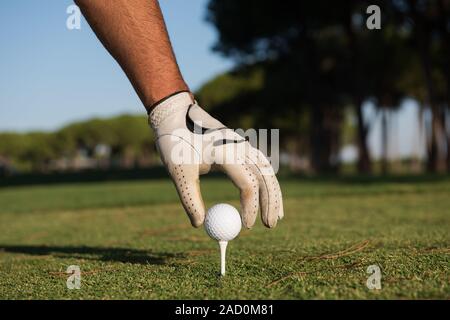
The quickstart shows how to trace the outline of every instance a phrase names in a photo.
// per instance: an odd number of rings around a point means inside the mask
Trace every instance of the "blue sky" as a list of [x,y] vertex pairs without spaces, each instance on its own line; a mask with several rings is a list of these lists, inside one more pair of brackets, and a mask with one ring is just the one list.
[[[120,68],[101,45],[84,19],[79,30],[70,30],[66,29],[67,7],[73,4],[72,0],[20,0],[20,1],[0,1],[0,104],[0,131],[11,130],[52,130],[72,121],[97,116],[107,116],[122,113],[138,113],[144,110],[130,84]],[[212,53],[210,49],[216,38],[215,30],[204,20],[207,0],[161,0],[160,2],[182,73],[191,88],[195,90],[203,83],[217,74],[231,68],[232,62]]]
[[[0,2],[0,131],[53,130],[73,121],[97,117],[104,117],[125,113],[145,113],[141,103],[121,69],[101,45],[83,18],[80,30],[70,30],[66,29],[67,7],[73,4],[72,0],[11,0]],[[196,89],[217,74],[227,70],[233,66],[232,62],[211,51],[216,38],[216,33],[213,27],[205,22],[207,0],[160,0],[160,2],[175,52],[184,77],[192,89]],[[391,147],[393,154],[407,155],[413,153],[423,154],[423,146],[416,146],[421,137],[417,127],[417,106],[410,101],[405,103],[395,118],[396,123],[394,129],[397,135],[394,139]],[[372,152],[376,157],[380,152],[380,121],[376,120],[369,136],[369,142]]]

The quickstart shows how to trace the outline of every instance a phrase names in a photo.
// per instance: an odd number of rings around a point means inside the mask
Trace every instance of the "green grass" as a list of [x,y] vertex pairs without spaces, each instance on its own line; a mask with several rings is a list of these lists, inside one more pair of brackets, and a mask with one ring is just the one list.
[[[223,279],[218,276],[218,245],[208,238],[203,229],[192,229],[178,201],[174,188],[168,180],[22,187],[0,189],[0,299],[114,299],[121,298],[152,299],[229,299],[233,298],[270,299],[335,299],[450,298],[450,178],[432,181],[407,180],[400,183],[377,181],[370,183],[350,181],[286,180],[281,182],[285,200],[285,217],[274,230],[265,229],[260,222],[251,230],[245,230],[228,247],[228,273]],[[219,202],[230,202],[236,205],[237,193],[228,181],[210,178],[201,183],[207,205]],[[69,265],[79,265],[82,271],[81,290],[67,290],[65,271]],[[382,270],[382,290],[370,290],[366,287],[367,267],[376,263]]]

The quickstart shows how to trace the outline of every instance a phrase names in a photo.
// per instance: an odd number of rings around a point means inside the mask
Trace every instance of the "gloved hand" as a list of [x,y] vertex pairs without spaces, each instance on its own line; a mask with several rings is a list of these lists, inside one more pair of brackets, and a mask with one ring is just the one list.
[[273,170],[268,160],[259,150],[252,147],[248,141],[212,117],[195,103],[188,93],[183,92],[170,97],[160,103],[150,112],[149,122],[157,137],[156,144],[162,159],[175,185],[184,208],[188,215],[193,226],[198,227],[203,223],[205,216],[205,207],[202,199],[199,182],[199,175],[207,173],[213,165],[224,171],[240,191],[241,210],[240,211],[243,225],[248,228],[253,227],[258,211],[261,207],[261,217],[265,227],[274,227],[279,219],[283,218],[283,205],[280,187]]

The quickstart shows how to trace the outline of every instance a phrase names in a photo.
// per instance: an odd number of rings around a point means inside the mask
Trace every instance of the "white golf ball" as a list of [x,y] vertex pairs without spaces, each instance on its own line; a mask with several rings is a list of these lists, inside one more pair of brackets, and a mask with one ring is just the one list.
[[242,222],[238,211],[232,206],[228,204],[217,204],[210,208],[207,213],[205,220],[205,229],[207,233],[210,237],[219,241],[229,241],[235,238],[239,233],[241,229]]

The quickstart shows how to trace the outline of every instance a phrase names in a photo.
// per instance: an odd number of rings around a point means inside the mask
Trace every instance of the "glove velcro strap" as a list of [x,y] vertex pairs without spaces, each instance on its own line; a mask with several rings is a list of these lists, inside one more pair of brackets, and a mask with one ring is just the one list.
[[185,92],[181,92],[166,99],[156,106],[153,109],[149,115],[149,122],[152,128],[156,130],[163,121],[170,116],[176,112],[180,110],[180,108],[189,106],[193,103],[192,99],[189,93]]

